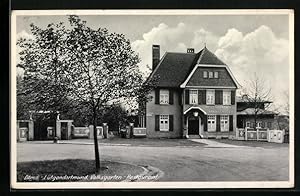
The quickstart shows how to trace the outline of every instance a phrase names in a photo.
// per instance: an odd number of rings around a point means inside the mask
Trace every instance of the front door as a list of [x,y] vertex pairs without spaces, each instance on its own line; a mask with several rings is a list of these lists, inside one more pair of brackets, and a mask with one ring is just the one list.
[[199,135],[199,117],[197,117],[191,116],[193,117],[189,117],[188,122],[188,135]]

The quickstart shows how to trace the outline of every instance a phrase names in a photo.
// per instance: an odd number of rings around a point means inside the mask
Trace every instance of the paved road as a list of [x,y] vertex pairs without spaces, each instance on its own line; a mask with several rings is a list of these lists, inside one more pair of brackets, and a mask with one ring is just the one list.
[[[165,173],[164,177],[159,180],[162,181],[253,181],[288,180],[288,149],[287,145],[280,145],[274,148],[250,147],[242,148],[222,148],[205,146],[201,145],[197,146],[190,146],[180,147],[176,146],[168,147],[139,146],[133,145],[120,146],[116,145],[111,146],[107,145],[100,146],[102,159],[109,160],[119,161],[142,165],[150,165],[159,168]],[[69,159],[94,159],[93,145],[65,144],[56,144],[22,143],[17,143],[17,162],[40,160]]]

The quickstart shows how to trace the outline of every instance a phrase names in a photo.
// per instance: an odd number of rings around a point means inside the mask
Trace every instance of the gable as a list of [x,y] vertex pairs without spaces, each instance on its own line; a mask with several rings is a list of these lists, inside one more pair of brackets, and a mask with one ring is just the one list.
[[[186,85],[187,86],[193,86],[212,87],[230,87],[235,88],[237,87],[233,79],[230,75],[228,71],[225,67],[203,67],[199,66],[192,75],[188,81]],[[211,72],[218,72],[218,78],[204,78],[203,73],[204,71]]]

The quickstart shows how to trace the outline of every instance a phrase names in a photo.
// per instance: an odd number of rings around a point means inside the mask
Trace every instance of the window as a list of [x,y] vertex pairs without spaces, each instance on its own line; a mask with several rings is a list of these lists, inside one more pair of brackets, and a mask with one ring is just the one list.
[[215,91],[213,90],[207,90],[206,93],[206,101],[207,105],[214,105],[215,103]]
[[209,78],[213,78],[213,72],[209,72]]
[[207,78],[207,71],[203,71],[203,78]]
[[190,102],[190,104],[198,104],[198,91],[196,90],[190,90],[190,96],[189,94],[190,98],[189,96]]
[[169,104],[169,91],[167,90],[160,90],[160,104]]
[[231,92],[229,91],[223,91],[223,105],[231,105]]
[[216,131],[216,116],[214,115],[208,115],[208,122],[207,120],[208,126],[207,125],[208,131],[212,131],[210,132],[215,131]]
[[160,115],[160,131],[169,131],[169,115]]
[[218,71],[214,72],[214,78],[218,78],[218,72],[216,72]]
[[246,122],[246,128],[250,128],[251,127],[251,123],[249,122],[250,121]]
[[271,122],[267,122],[267,126],[270,130],[272,127],[272,123]]
[[227,115],[222,115],[221,117],[220,115],[220,120],[221,132],[224,131],[229,131],[229,116]]
[[262,126],[262,122],[256,122],[256,128],[261,128]]

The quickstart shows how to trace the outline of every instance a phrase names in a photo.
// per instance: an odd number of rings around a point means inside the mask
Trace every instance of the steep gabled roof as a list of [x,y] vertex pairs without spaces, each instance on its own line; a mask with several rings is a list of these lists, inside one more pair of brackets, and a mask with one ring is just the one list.
[[162,87],[178,87],[180,84],[185,78],[193,67],[192,65],[197,54],[193,53],[176,53],[166,52],[164,56],[162,58],[160,62],[149,77],[149,78],[153,78],[154,76],[158,76],[158,81],[157,86]]
[[197,64],[203,64],[220,65],[227,65],[219,59],[218,58],[215,54],[210,51],[205,47],[199,52],[201,52],[199,58],[197,60]]
[[213,65],[216,66],[218,65],[225,66],[227,65],[220,60],[219,60],[216,55],[211,52],[205,47],[198,53],[180,53],[166,52],[160,62],[148,78],[148,82],[150,78],[158,77],[156,86],[161,87],[179,87],[187,78],[197,64]]

